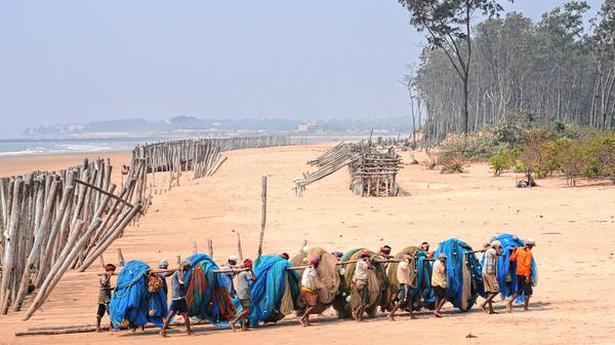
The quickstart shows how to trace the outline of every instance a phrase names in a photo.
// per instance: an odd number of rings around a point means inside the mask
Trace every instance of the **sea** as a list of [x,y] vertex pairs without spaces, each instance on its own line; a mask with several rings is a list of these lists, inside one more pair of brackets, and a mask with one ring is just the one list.
[[[160,135],[158,136],[122,137],[106,137],[70,138],[36,139],[0,139],[0,156],[12,156],[63,153],[101,152],[130,151],[138,144],[151,143],[195,137],[199,137],[190,135],[178,136]],[[368,139],[368,135],[329,134],[331,135],[314,135],[306,136],[290,135],[290,139],[293,144],[310,144],[322,142],[355,141]]]
[[156,142],[163,139],[156,137],[131,137],[129,138],[72,138],[50,139],[0,139],[0,156],[7,156],[30,155],[60,153],[102,152],[119,151],[124,151],[131,150],[138,144],[149,142]]

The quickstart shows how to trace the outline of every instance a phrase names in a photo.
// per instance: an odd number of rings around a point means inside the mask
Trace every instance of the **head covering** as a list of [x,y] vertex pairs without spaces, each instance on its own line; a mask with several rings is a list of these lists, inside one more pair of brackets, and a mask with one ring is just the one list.
[[380,247],[380,252],[385,253],[383,254],[389,255],[391,252],[391,247],[387,245]]
[[343,257],[343,253],[340,251],[335,251],[331,254],[333,255],[337,258],[341,258]]
[[317,257],[310,260],[310,265],[315,266],[313,267],[318,267],[320,263],[320,259]]
[[158,267],[162,269],[167,269],[168,267],[168,262],[165,258],[164,260],[162,260],[158,263]]
[[238,256],[236,255],[230,255],[227,260],[229,262],[237,262],[238,260]]
[[244,267],[248,267],[252,268],[253,266],[253,261],[249,259],[245,259],[243,263],[243,264]]
[[445,253],[441,253],[438,255],[438,259],[444,258],[442,259],[447,259],[447,255]]
[[493,241],[491,242],[491,246],[495,248],[496,247],[501,248],[502,246],[501,242],[498,240]]
[[289,254],[285,252],[284,252],[280,254],[280,257],[286,260],[289,260]]
[[116,266],[110,263],[108,265],[107,263],[104,267],[106,271],[114,271],[116,268]]
[[187,266],[187,265],[189,266],[190,265],[190,261],[186,258],[180,261],[182,262],[180,264],[183,266]]
[[526,241],[526,245],[535,246],[536,244],[534,239],[530,238],[529,237]]
[[367,257],[370,257],[371,255],[370,251],[366,249],[363,249],[360,255],[361,258]]

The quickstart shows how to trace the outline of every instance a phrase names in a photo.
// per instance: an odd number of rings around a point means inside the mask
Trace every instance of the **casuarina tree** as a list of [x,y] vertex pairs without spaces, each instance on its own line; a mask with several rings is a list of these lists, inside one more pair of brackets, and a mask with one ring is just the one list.
[[469,78],[470,64],[472,52],[471,31],[472,27],[471,22],[473,15],[478,14],[489,17],[498,15],[503,9],[497,0],[398,0],[410,13],[410,23],[421,32],[425,32],[429,46],[433,49],[439,49],[443,50],[463,84],[463,97],[464,101],[463,114],[463,133],[468,134],[468,126],[469,112],[468,108]]

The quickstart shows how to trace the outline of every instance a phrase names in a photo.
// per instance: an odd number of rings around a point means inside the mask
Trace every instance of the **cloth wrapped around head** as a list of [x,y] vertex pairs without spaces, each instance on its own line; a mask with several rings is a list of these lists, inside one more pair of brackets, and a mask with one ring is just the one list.
[[253,266],[253,261],[250,259],[245,259],[243,263],[244,268],[245,267],[252,268]]
[[317,257],[310,260],[310,265],[313,266],[315,267],[313,268],[318,268],[318,267],[320,263],[320,258]]

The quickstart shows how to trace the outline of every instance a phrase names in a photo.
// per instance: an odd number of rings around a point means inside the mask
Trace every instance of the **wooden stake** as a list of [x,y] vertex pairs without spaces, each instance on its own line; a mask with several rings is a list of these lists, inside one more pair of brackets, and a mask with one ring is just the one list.
[[261,221],[261,225],[259,237],[257,260],[262,256],[263,248],[264,235],[266,223],[267,203],[267,177],[262,175],[262,187],[261,196],[262,206]]
[[209,239],[208,240],[208,249],[209,257],[212,258],[213,258],[213,240]]
[[125,260],[123,255],[122,252],[121,248],[118,248],[117,251],[118,258],[118,262],[120,266],[124,266],[125,264]]
[[195,240],[193,243],[193,255],[196,255],[198,252],[197,247],[197,243]]
[[237,254],[240,262],[243,262],[243,254],[242,250],[241,237],[239,232],[236,233],[237,237]]

